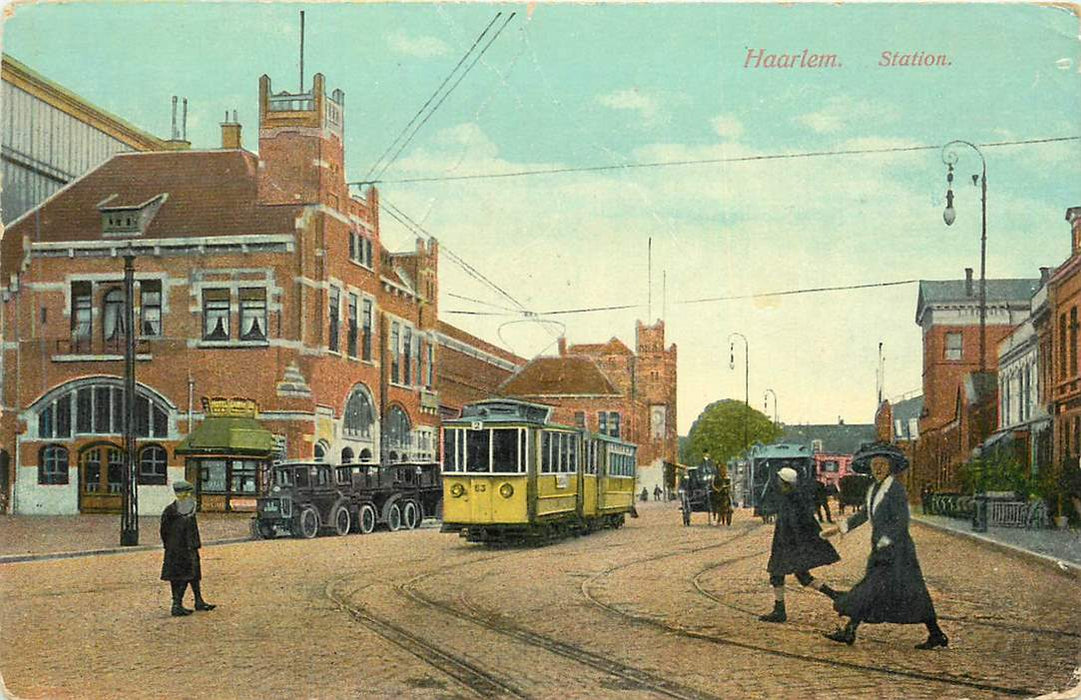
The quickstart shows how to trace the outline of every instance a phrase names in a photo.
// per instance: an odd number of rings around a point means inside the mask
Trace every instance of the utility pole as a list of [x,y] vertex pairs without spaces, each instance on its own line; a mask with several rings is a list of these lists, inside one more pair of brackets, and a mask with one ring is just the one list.
[[135,366],[136,332],[134,308],[134,251],[129,247],[124,256],[124,275],[125,305],[124,309],[125,337],[124,414],[123,428],[124,450],[124,467],[122,487],[122,508],[120,542],[121,546],[134,546],[139,544],[138,505],[138,496],[136,478],[135,394]]

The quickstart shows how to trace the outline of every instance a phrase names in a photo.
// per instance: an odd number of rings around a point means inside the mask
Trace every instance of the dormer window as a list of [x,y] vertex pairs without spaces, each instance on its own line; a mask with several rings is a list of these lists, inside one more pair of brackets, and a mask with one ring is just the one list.
[[96,205],[102,216],[102,232],[104,237],[119,237],[140,236],[144,234],[147,227],[167,197],[167,193],[162,193],[144,201],[125,201],[121,195],[114,194]]

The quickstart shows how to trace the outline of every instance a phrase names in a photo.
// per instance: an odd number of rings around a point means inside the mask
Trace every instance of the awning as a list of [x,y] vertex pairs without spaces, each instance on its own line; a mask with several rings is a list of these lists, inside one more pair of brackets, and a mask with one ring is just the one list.
[[209,416],[200,425],[180,442],[174,452],[179,455],[239,455],[269,457],[274,449],[275,444],[273,435],[254,418],[235,416]]

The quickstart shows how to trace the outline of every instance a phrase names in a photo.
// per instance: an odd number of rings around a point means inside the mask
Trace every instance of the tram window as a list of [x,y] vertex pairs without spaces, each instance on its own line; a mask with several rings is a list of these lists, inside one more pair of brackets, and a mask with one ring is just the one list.
[[299,488],[307,488],[309,485],[308,472],[306,468],[295,469],[296,485]]
[[276,484],[280,486],[292,486],[293,484],[292,474],[291,470],[285,469],[280,469],[275,472],[276,478]]
[[492,450],[493,472],[519,472],[518,458],[518,429],[494,429],[492,433]]
[[577,472],[579,460],[579,441],[576,436],[568,436],[571,438],[570,453],[570,472]]
[[459,461],[458,436],[461,431],[457,430],[448,429],[444,431],[443,455],[444,461],[443,466],[443,470],[449,472],[459,471]]
[[551,466],[551,448],[552,436],[550,432],[544,431],[542,435],[541,464],[541,473],[549,473],[552,471]]
[[465,466],[467,472],[490,472],[490,430],[468,430],[466,434],[466,457]]

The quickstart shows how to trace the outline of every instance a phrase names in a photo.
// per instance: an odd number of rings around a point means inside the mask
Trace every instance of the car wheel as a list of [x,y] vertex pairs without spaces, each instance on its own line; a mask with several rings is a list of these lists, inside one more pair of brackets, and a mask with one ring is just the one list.
[[298,517],[297,533],[299,537],[310,539],[314,538],[318,533],[320,523],[318,515],[315,510],[309,507],[305,507],[301,511]]
[[334,517],[334,523],[335,533],[339,536],[344,536],[350,531],[351,519],[348,509],[344,507],[340,507]]
[[405,528],[411,530],[416,528],[419,524],[421,519],[418,507],[415,502],[410,501],[405,503],[402,509],[402,520]]
[[390,531],[396,531],[400,529],[402,525],[402,514],[398,503],[393,503],[388,511],[387,518],[387,524]]
[[358,529],[363,534],[369,534],[375,529],[377,518],[375,508],[370,504],[365,504],[361,506],[358,515]]

